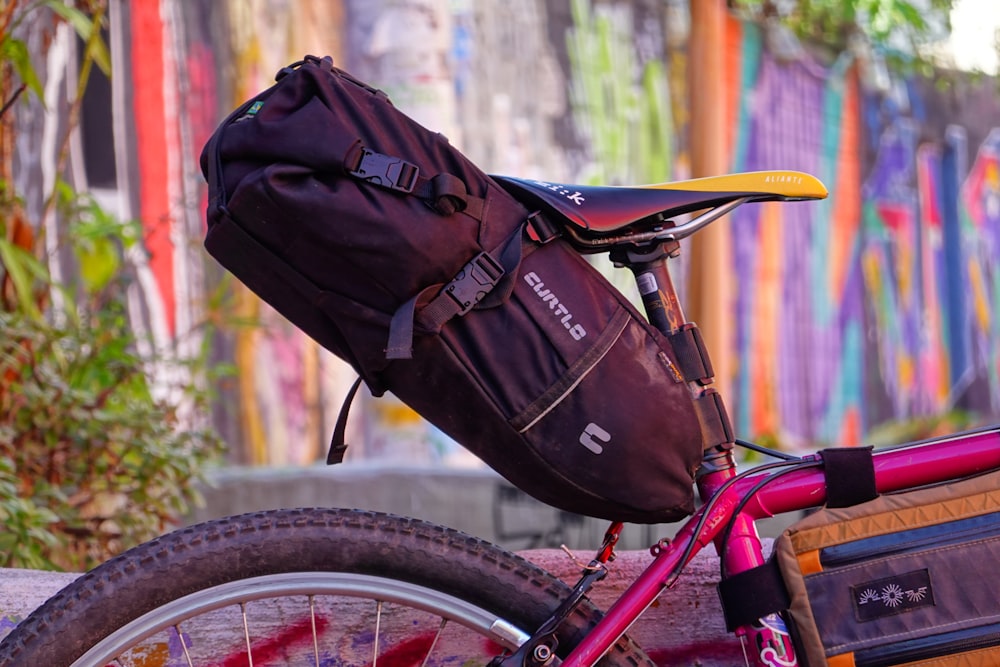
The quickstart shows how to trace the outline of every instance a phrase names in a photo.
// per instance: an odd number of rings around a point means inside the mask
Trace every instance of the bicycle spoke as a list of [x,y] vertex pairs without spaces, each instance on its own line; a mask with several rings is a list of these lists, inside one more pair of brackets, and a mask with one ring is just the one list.
[[320,660],[318,636],[315,609],[315,596],[310,595],[308,596],[309,602],[311,627],[313,640],[314,650],[315,667],[320,667]]
[[381,621],[383,602],[379,600],[376,607],[376,616],[375,631],[372,662],[370,667],[377,667],[377,662],[379,650],[379,645]]
[[[175,602],[107,640],[109,649],[94,648],[97,662],[86,656],[73,666],[139,667],[153,663],[190,667],[217,665],[321,666],[340,655],[341,664],[377,667],[406,663],[412,667],[427,667],[453,655],[460,665],[486,664],[491,656],[520,642],[517,629],[491,613],[416,585],[353,574],[276,574],[252,585],[237,585],[199,592],[189,600]],[[487,641],[475,641],[477,635]]]
[[195,667],[191,657],[186,643],[180,627],[179,623],[173,626],[173,629],[176,633],[179,645],[180,645],[187,663],[188,667]]
[[253,667],[253,662],[251,641],[249,631],[247,615],[246,610],[247,606],[245,602],[240,604],[243,623],[244,635],[247,651],[247,655],[248,667]]
[[422,663],[420,667],[427,667],[430,657],[448,622],[446,618],[442,618],[439,625],[437,632],[429,647]]

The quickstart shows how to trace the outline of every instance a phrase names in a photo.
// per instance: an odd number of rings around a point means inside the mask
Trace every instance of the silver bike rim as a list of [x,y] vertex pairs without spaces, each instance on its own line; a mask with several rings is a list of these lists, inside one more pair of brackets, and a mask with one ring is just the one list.
[[154,635],[192,618],[222,608],[267,598],[326,595],[361,598],[406,605],[457,623],[487,637],[506,649],[515,649],[529,639],[529,635],[505,620],[472,604],[446,594],[416,584],[367,575],[341,573],[314,572],[310,573],[285,573],[232,582],[196,592],[152,610],[109,635],[72,663],[71,667],[90,667],[108,664],[128,650]]

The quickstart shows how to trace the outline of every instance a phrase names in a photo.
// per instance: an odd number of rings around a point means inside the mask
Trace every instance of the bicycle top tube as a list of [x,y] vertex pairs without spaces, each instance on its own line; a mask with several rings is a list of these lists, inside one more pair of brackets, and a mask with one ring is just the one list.
[[660,224],[664,220],[695,211],[723,206],[738,201],[788,201],[826,198],[828,189],[816,178],[803,172],[774,170],[724,175],[674,182],[639,186],[594,186],[556,183],[494,175],[493,178],[516,195],[526,196],[550,213],[555,213],[569,221],[576,233],[600,235],[619,232],[641,221],[652,218],[649,225]]
[[[876,487],[879,494],[896,492],[950,481],[1000,468],[1000,425],[879,450],[873,453]],[[814,468],[787,475],[760,490],[746,504],[743,511],[755,519],[759,519],[818,506],[825,502],[825,483],[823,470]],[[758,480],[750,477],[736,484],[729,492],[735,498],[741,498]],[[817,460],[816,454],[808,459]]]

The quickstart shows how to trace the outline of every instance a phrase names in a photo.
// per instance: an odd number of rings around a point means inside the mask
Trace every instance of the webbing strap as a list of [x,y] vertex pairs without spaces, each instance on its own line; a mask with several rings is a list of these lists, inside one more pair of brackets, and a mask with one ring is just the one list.
[[330,465],[336,464],[342,462],[345,453],[348,446],[346,443],[346,426],[349,413],[350,407],[362,383],[362,378],[358,377],[352,385],[346,396],[339,412],[326,462]]
[[366,183],[404,194],[411,194],[427,202],[436,211],[442,215],[448,216],[460,211],[477,220],[482,220],[485,204],[484,199],[471,195],[462,179],[450,173],[440,173],[429,178],[422,176],[419,168],[414,164],[400,157],[379,153],[357,143],[345,159],[345,163],[355,165],[347,169],[348,174]]
[[878,495],[876,484],[872,447],[849,447],[825,449],[820,452],[823,462],[827,498],[825,506],[835,508],[848,507],[875,499]]
[[721,396],[717,390],[710,387],[703,391],[699,397],[694,400],[694,404],[699,416],[703,437],[703,449],[707,450],[719,446],[724,447],[734,442],[734,432],[728,414]]
[[788,609],[791,603],[790,597],[776,561],[772,559],[765,564],[723,579],[717,586],[728,632],[732,632],[739,627],[749,625],[771,614]]
[[[397,309],[391,320],[385,358],[392,360],[412,358],[413,338],[415,325],[419,325],[422,330],[436,333],[453,317],[467,313],[496,291],[504,276],[512,276],[521,260],[521,238],[523,226],[519,226],[513,235],[499,248],[489,253],[483,252],[471,259],[447,285],[432,285],[422,290]],[[434,291],[438,294],[417,312],[417,304]],[[501,289],[508,293],[513,287],[513,281],[509,279]],[[490,305],[500,300],[490,299]]]
[[685,380],[703,385],[711,384],[714,376],[714,370],[700,331],[694,323],[686,323],[676,331],[667,336],[676,354],[678,364]]
[[435,210],[444,215],[450,215],[456,212],[463,212],[473,218],[481,221],[485,204],[482,198],[474,197],[468,193],[465,183],[457,177],[449,173],[440,173],[421,185],[417,193],[421,197],[431,203]]

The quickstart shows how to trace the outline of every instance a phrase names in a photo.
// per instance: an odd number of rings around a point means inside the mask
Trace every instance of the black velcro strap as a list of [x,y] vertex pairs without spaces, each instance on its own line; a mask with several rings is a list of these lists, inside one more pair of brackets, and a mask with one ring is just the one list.
[[772,559],[765,564],[723,579],[718,586],[718,590],[728,631],[732,632],[739,627],[749,625],[771,614],[788,609],[791,600],[776,561]]
[[561,230],[545,215],[540,211],[534,211],[527,219],[527,226],[529,238],[541,245],[543,245],[560,236]]
[[694,323],[686,323],[676,331],[667,336],[676,354],[679,367],[685,379],[690,382],[697,382],[703,386],[711,383],[714,376],[714,371],[699,328]]
[[878,498],[872,452],[872,447],[826,448],[820,452],[824,465],[826,492],[826,506],[832,508],[847,507]]
[[345,398],[338,416],[326,462],[330,465],[336,464],[342,462],[345,453],[348,446],[346,443],[346,425],[349,413],[350,407],[362,382],[362,378],[358,377],[349,390]]
[[724,404],[718,391],[713,388],[707,388],[694,402],[699,415],[703,436],[703,448],[707,450],[714,447],[734,442],[734,432]]

